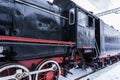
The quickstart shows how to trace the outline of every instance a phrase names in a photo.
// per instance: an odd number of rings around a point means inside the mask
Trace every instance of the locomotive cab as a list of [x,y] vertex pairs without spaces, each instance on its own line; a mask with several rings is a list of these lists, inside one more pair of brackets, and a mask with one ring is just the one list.
[[95,45],[95,27],[94,29],[95,26],[94,21],[94,17],[87,13],[83,11],[78,8],[77,11],[77,48],[94,48],[95,47],[94,43]]
[[[82,48],[95,48],[95,18],[92,13],[89,12],[84,10],[85,9],[80,8],[76,6],[76,7],[71,8],[69,11],[69,25],[70,33],[69,31],[70,35],[70,41],[73,41],[77,43],[76,46],[76,47],[81,49]],[[73,37],[74,35],[74,39]]]
[[80,55],[83,56],[84,60],[83,61],[87,63],[91,63],[93,60],[92,58],[97,56],[98,54],[97,50],[96,50],[98,46],[97,47],[97,43],[95,37],[95,27],[97,26],[96,23],[97,18],[90,12],[87,11],[82,8],[81,8],[77,6],[73,9],[72,7],[69,11],[69,25],[70,33],[69,31],[70,35],[70,41],[75,41],[76,43],[76,48],[81,51],[82,54]]

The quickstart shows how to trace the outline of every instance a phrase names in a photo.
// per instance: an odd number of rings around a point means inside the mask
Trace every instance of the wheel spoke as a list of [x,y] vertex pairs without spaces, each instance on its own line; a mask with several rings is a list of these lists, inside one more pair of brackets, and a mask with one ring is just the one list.
[[[57,80],[59,78],[60,72],[60,67],[58,63],[52,60],[47,60],[38,65],[37,70],[40,70],[49,68],[53,68],[53,70],[51,71],[46,71],[43,75],[43,73],[36,74],[35,79],[36,80]],[[55,65],[55,66],[54,67],[54,65]],[[54,68],[55,68],[55,69],[54,70]],[[42,75],[44,76],[41,76]]]

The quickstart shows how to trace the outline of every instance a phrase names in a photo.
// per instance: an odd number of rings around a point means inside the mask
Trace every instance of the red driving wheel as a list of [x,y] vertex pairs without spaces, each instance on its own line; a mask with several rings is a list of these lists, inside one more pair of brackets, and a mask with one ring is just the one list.
[[44,61],[38,65],[39,66],[35,69],[38,70],[44,70],[52,67],[53,64],[54,66],[54,70],[50,71],[48,71],[41,73],[36,74],[35,79],[36,80],[58,80],[59,79],[60,71],[61,73],[60,68],[60,67],[58,63],[56,61],[52,60],[46,60]]

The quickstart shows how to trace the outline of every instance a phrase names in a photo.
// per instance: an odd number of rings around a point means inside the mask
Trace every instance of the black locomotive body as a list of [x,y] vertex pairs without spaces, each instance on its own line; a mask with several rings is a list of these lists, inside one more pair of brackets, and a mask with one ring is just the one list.
[[105,61],[107,57],[103,57],[101,58],[102,55],[109,55],[109,59],[113,55],[115,59],[120,57],[119,53],[120,49],[119,42],[120,44],[120,32],[111,27],[106,24],[92,13],[80,7],[71,1],[69,0],[56,0],[52,3],[48,1],[44,0],[0,0],[0,79],[7,80],[15,79],[20,80],[37,80],[41,79],[46,80],[55,80],[59,79],[60,72],[62,71],[61,75],[62,74],[70,73],[69,69],[74,67],[77,66],[81,67],[82,66],[89,66],[93,67],[96,66],[96,62],[99,66],[99,61],[104,59],[105,60],[101,62],[103,66],[107,62]]

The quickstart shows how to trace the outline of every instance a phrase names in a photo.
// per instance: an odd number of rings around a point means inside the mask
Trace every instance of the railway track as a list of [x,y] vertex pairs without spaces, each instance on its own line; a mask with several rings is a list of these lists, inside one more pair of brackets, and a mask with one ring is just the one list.
[[92,71],[94,72],[91,72],[87,74],[75,79],[75,80],[79,80],[87,76],[96,72],[97,71]]

